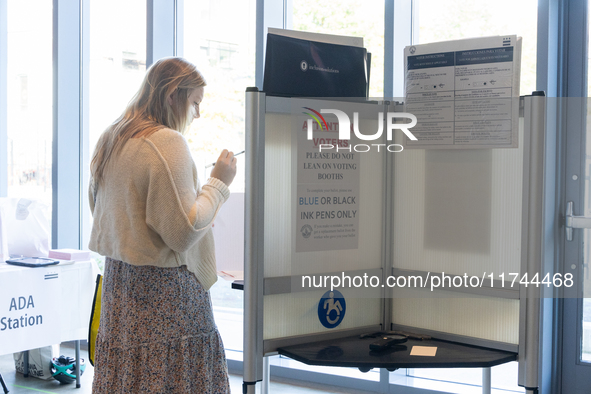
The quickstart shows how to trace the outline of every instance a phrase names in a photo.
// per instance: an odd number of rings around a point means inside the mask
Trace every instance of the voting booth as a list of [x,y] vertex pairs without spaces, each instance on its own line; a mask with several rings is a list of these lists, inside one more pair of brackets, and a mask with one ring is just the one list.
[[[519,98],[511,88],[519,81],[512,80],[512,86],[504,87],[506,102],[493,101],[482,89],[466,88],[466,101],[455,105],[453,140],[441,132],[445,127],[436,116],[429,118],[429,109],[438,105],[445,114],[445,97],[455,99],[436,85],[414,97],[407,93],[406,103],[388,100],[370,101],[364,98],[309,98],[272,96],[251,87],[246,92],[246,149],[244,327],[244,392],[254,393],[255,385],[269,375],[263,357],[280,353],[312,365],[352,366],[366,371],[372,368],[484,367],[483,392],[490,392],[490,367],[513,360],[519,360],[519,384],[529,390],[538,387],[543,289],[521,283],[519,278],[549,273],[544,264],[544,242],[547,223],[543,223],[546,154],[545,99],[542,92]],[[370,353],[367,333],[399,331],[413,334],[402,353]],[[477,59],[465,74],[476,76],[480,57],[465,54],[464,58]],[[507,51],[489,48],[488,59],[507,56]],[[417,124],[418,143],[405,132]],[[411,81],[424,79],[425,69],[421,70]],[[492,118],[481,118],[487,110],[495,113]],[[409,57],[418,49],[407,48]],[[469,127],[478,129],[463,135]],[[411,111],[420,113],[413,120]],[[422,98],[427,104],[419,107]]]

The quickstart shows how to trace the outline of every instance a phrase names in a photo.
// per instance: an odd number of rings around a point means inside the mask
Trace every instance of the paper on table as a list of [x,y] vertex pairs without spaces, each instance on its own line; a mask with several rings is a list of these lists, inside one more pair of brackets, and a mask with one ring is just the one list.
[[215,220],[215,225],[212,229],[215,241],[215,251],[217,271],[225,271],[227,272],[244,270],[244,193],[232,193],[218,214]]
[[244,278],[244,271],[239,271],[225,270],[223,271],[218,271],[217,274],[220,277],[228,281],[243,280]]
[[437,351],[437,347],[417,346],[413,346],[410,353],[411,356],[435,356]]

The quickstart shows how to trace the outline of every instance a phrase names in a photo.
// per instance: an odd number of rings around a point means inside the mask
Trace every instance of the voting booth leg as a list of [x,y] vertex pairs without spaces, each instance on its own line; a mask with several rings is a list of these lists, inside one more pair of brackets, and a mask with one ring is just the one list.
[[76,364],[75,372],[76,374],[76,388],[80,388],[81,387],[80,380],[80,340],[76,340],[75,343]]
[[1,373],[0,376],[0,383],[2,386],[4,393],[5,394],[7,394],[9,391],[3,379]]
[[487,368],[482,368],[482,393],[485,394],[491,394],[491,368],[489,367]]
[[255,394],[256,382],[262,381],[263,376],[263,291],[264,249],[261,241],[264,237],[264,177],[258,175],[264,173],[265,154],[264,133],[265,105],[265,94],[254,88],[247,88],[245,100],[246,108],[246,152],[245,165],[246,173],[245,214],[244,287],[244,331],[243,394]]
[[270,357],[268,356],[264,356],[263,359],[263,378],[261,388],[261,394],[268,394],[270,391]]
[[[529,277],[533,277],[537,273],[545,272],[546,251],[545,240],[548,226],[553,224],[544,220],[546,207],[544,198],[546,185],[544,177],[547,165],[546,150],[546,102],[543,92],[533,92],[531,96],[524,97],[524,116],[525,120],[524,139],[523,204],[522,236],[526,241],[527,247],[522,248],[521,272]],[[528,286],[520,285],[520,294],[519,369],[518,378],[519,386],[526,387],[526,393],[536,393],[539,387],[541,366],[542,320],[542,302],[541,289],[534,286]]]

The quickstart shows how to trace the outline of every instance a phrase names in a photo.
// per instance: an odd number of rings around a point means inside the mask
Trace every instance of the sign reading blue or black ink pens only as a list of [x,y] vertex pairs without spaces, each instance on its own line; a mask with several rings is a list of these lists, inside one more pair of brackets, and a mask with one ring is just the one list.
[[325,292],[320,300],[318,306],[318,314],[319,320],[323,326],[330,329],[338,326],[344,320],[346,309],[346,304],[343,294],[336,290],[335,290]]

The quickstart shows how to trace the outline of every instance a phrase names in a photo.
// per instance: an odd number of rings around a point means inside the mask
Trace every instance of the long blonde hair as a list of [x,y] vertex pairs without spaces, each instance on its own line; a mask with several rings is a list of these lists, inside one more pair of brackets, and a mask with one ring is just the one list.
[[[184,134],[193,119],[190,110],[192,103],[187,99],[193,90],[206,85],[205,79],[193,64],[182,58],[176,57],[159,59],[149,68],[139,90],[131,100],[122,115],[102,133],[97,143],[90,165],[91,175],[95,185],[99,184],[103,177],[105,167],[110,159],[118,154],[130,138],[146,137],[163,128],[170,128]],[[172,97],[172,106],[168,101]]]

